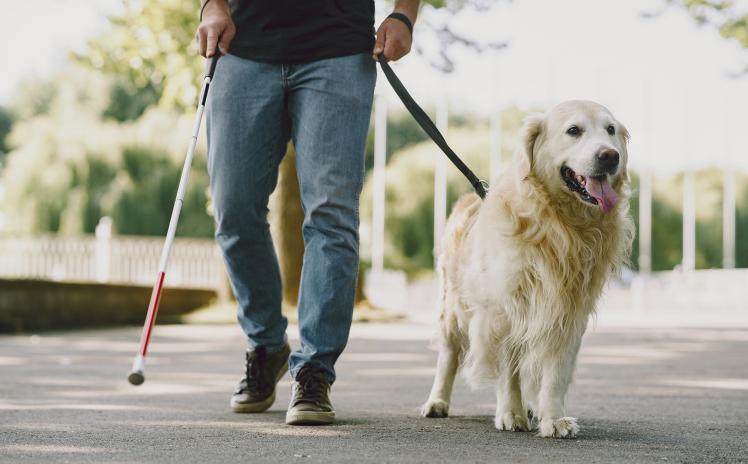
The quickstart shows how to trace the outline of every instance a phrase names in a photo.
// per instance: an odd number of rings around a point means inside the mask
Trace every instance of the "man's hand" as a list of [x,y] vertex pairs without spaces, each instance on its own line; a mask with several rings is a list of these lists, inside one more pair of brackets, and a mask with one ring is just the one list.
[[[388,18],[383,21],[378,30],[376,36],[376,41],[373,52],[373,57],[376,62],[379,54],[384,53],[385,58],[389,61],[396,61],[409,53],[412,43],[412,36],[407,26],[400,19]],[[396,0],[394,12],[403,14],[408,17],[413,25],[415,24],[418,11],[419,0]]]
[[217,45],[222,54],[227,54],[230,43],[234,37],[236,32],[235,26],[232,20],[229,6],[226,0],[208,0],[204,7],[200,24],[197,31],[197,35],[199,46],[199,51],[201,55],[207,58],[213,56]]

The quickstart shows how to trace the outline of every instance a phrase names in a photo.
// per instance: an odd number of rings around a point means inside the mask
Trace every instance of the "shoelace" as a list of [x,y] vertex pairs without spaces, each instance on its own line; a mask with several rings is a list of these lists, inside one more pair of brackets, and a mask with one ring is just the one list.
[[261,387],[261,374],[264,370],[266,358],[267,357],[264,348],[260,347],[254,351],[246,353],[246,361],[245,382],[241,382],[247,387],[241,390],[256,391]]
[[320,405],[323,401],[325,396],[328,383],[324,373],[316,369],[302,368],[297,375],[296,379],[298,384],[298,388],[297,397],[304,402],[314,402]]

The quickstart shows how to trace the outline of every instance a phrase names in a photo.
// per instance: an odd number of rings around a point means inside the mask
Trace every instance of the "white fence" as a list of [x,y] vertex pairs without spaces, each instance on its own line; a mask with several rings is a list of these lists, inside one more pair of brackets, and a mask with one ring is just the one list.
[[[156,278],[163,240],[159,237],[112,236],[108,233],[96,236],[69,237],[50,235],[27,237],[14,237],[0,236],[0,278],[28,278],[72,282],[99,282],[151,286]],[[219,250],[213,239],[191,239],[177,238],[173,246],[165,282],[167,286],[188,288],[219,289],[223,283],[224,269]]]
[[649,274],[638,274],[631,283],[630,292],[632,300],[631,308],[646,311],[668,311],[675,312],[687,310],[696,310],[710,312],[726,311],[731,312],[748,310],[748,300],[745,296],[748,288],[748,269],[703,269],[705,270],[656,272]]
[[[626,281],[612,280],[606,288],[598,305],[598,315],[612,316],[620,321],[639,321],[644,325],[662,315],[661,321],[668,321],[667,325],[676,325],[699,319],[704,326],[729,324],[733,321],[745,325],[748,315],[748,299],[746,295],[748,287],[748,269],[709,269],[690,271],[665,271],[646,274],[628,274]],[[386,270],[385,275],[372,278],[366,281],[368,295],[371,303],[388,309],[405,312],[413,320],[434,323],[437,319],[440,305],[437,279],[422,279],[402,285],[397,277]],[[702,316],[694,320],[695,313]],[[394,288],[394,293],[388,294]]]

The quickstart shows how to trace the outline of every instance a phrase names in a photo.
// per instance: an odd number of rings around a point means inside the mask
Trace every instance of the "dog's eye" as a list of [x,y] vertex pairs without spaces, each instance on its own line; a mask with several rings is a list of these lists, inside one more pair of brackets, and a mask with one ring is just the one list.
[[607,127],[607,133],[610,135],[615,135],[615,128],[612,124]]
[[581,130],[578,126],[574,125],[573,125],[567,129],[566,133],[571,136],[573,136],[575,137],[580,135],[581,134]]

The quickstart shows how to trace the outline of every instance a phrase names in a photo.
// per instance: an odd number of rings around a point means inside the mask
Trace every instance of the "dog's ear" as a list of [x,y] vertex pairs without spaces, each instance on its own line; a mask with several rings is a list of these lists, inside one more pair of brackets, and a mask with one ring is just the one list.
[[[619,121],[617,121],[618,128],[617,132],[622,141],[622,147],[626,155],[625,159],[628,159],[628,146],[630,139],[630,134],[627,128]],[[621,174],[620,178],[626,181],[628,181],[627,163],[623,163],[621,169]]]
[[619,127],[618,132],[622,138],[624,144],[628,145],[628,144],[630,140],[630,134],[627,128],[619,121],[617,121],[618,127]]
[[524,118],[521,133],[522,147],[524,158],[528,164],[528,172],[533,169],[536,146],[544,129],[545,119],[544,114],[531,114]]

